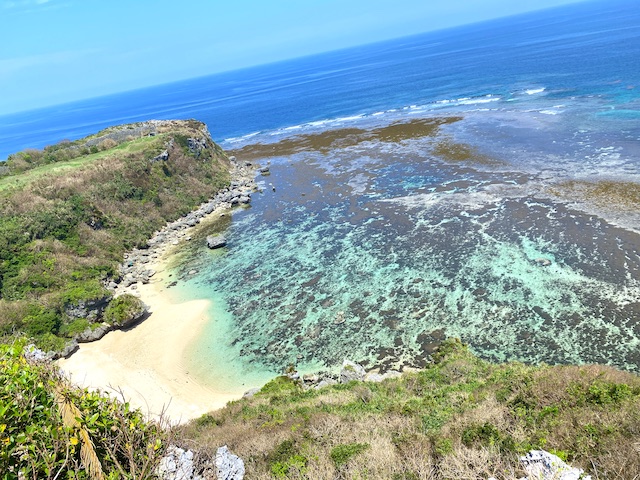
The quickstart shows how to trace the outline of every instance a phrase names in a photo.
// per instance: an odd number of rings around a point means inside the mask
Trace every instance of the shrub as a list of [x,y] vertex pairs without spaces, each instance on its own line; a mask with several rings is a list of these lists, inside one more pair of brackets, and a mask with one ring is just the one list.
[[128,294],[124,294],[112,300],[104,311],[104,321],[112,325],[119,326],[125,326],[140,318],[146,312],[146,307],[142,301],[133,295]]
[[65,478],[150,478],[163,450],[165,435],[159,424],[145,421],[141,413],[100,394],[71,387],[64,380],[55,366],[47,363],[30,363],[21,354],[24,343],[0,346],[0,456],[0,471],[4,478],[35,478],[42,479]]
[[366,443],[351,443],[347,444],[343,444],[335,446],[330,452],[330,456],[334,463],[337,468],[338,468],[347,463],[352,457],[361,453],[368,449],[370,445]]

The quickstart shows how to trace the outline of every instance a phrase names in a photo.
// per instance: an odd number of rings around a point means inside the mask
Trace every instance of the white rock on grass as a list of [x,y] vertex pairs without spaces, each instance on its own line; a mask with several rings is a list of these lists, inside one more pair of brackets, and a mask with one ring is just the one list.
[[528,475],[525,480],[591,480],[591,476],[585,475],[583,470],[569,466],[557,456],[543,450],[533,450],[519,459]]
[[230,453],[226,445],[221,447],[217,450],[215,459],[216,475],[217,480],[243,480],[245,471],[243,460],[237,456]]
[[164,480],[204,480],[200,476],[195,474],[194,470],[193,453],[191,450],[185,450],[176,446],[172,445],[168,448],[166,455],[161,460],[157,470],[158,477]]

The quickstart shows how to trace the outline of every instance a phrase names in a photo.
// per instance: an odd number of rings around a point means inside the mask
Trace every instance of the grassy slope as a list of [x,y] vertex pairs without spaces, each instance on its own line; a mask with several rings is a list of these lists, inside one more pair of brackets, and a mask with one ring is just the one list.
[[[7,480],[21,479],[89,478],[134,479],[150,478],[166,446],[167,436],[160,423],[145,421],[143,414],[116,400],[69,385],[54,366],[48,363],[29,362],[21,355],[23,342],[12,345],[0,345],[0,478]],[[85,467],[92,464],[94,475],[88,475]]]
[[[166,223],[188,212],[213,195],[229,181],[227,156],[210,138],[203,123],[194,121],[169,121],[157,123],[115,127],[78,141],[62,143],[40,151],[30,150],[11,156],[7,162],[13,174],[0,178],[0,338],[22,333],[34,338],[42,348],[57,349],[70,337],[91,324],[85,319],[73,320],[65,315],[66,306],[101,298],[108,294],[103,285],[105,280],[118,277],[117,266],[126,250],[143,245],[154,232]],[[165,149],[170,154],[167,160],[151,161]],[[201,141],[207,148],[191,148],[189,139]]]
[[600,478],[637,478],[640,473],[640,377],[603,366],[528,366],[517,363],[496,365],[477,359],[458,341],[446,341],[434,363],[424,370],[380,383],[353,383],[306,391],[285,377],[280,377],[266,385],[254,398],[233,402],[223,409],[194,421],[176,433],[184,444],[199,451],[204,458],[215,455],[215,447],[225,444],[244,460],[249,478],[454,479],[519,478],[525,475],[518,467],[518,457],[531,449],[541,448],[551,451]]

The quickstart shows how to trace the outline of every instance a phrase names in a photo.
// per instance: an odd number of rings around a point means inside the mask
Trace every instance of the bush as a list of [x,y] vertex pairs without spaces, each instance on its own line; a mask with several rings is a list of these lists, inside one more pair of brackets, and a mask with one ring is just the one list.
[[47,363],[30,363],[21,354],[24,343],[0,346],[0,467],[4,479],[21,478],[53,479],[59,478],[147,478],[151,476],[162,453],[165,435],[158,424],[144,421],[141,412],[97,393],[71,387],[64,381],[56,367]]
[[29,314],[23,319],[25,333],[33,337],[41,336],[50,333],[57,333],[61,323],[59,315],[55,312],[40,306],[33,306]]
[[124,294],[112,300],[104,311],[104,321],[115,326],[127,326],[141,317],[146,311],[146,307],[142,301],[136,297],[130,294]]

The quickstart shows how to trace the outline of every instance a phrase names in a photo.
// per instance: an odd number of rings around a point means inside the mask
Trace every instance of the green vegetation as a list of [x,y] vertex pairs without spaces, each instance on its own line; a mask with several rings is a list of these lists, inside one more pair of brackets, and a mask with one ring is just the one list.
[[144,314],[145,310],[143,302],[135,296],[128,294],[124,294],[111,301],[105,310],[103,320],[107,323],[111,325],[121,326],[126,325],[133,320],[138,319]]
[[[227,156],[211,140],[203,124],[195,121],[166,121],[141,123],[110,128],[89,137],[72,142],[65,142],[39,150],[29,150],[12,155],[7,160],[8,173],[0,177],[0,340],[23,334],[29,336],[42,348],[58,349],[83,326],[92,326],[68,315],[69,307],[108,299],[109,293],[104,286],[106,282],[119,276],[117,267],[125,251],[144,245],[154,232],[165,224],[187,213],[212,196],[229,181]],[[108,310],[110,323],[121,325],[125,310],[135,308],[130,300],[127,307],[120,301]],[[158,156],[166,151],[168,157],[158,160]],[[90,322],[100,322],[102,318],[92,318]]]
[[166,446],[167,431],[158,423],[146,421],[139,411],[130,409],[129,405],[96,393],[71,387],[51,364],[30,363],[22,356],[23,343],[0,346],[0,479],[46,479],[63,478],[86,479],[139,479],[151,477]]
[[200,452],[205,457],[215,454],[216,448],[224,444],[244,459],[248,478],[300,478],[315,479],[338,478],[440,479],[461,478],[520,478],[526,474],[519,465],[519,457],[532,449],[545,449],[599,478],[637,478],[640,468],[637,446],[640,441],[640,377],[603,366],[529,366],[518,363],[492,364],[477,358],[458,340],[447,340],[440,348],[427,368],[379,383],[359,382],[306,390],[286,377],[279,377],[268,383],[252,398],[230,403],[227,407],[176,429],[174,433],[181,443]]

